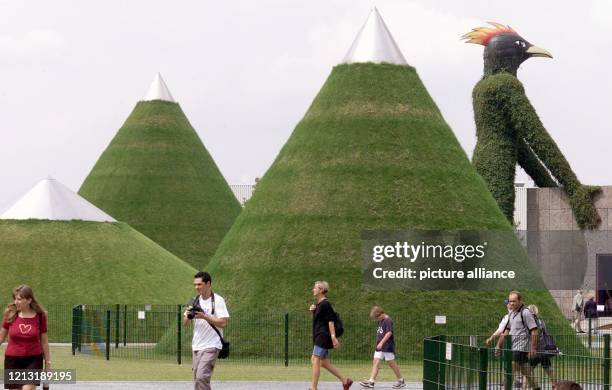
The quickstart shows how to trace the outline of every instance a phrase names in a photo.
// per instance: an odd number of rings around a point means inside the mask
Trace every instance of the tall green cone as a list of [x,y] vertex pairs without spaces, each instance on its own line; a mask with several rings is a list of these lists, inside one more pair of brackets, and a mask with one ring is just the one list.
[[[220,245],[209,266],[217,291],[226,294],[229,306],[235,311],[278,311],[303,312],[312,300],[311,291],[314,280],[327,280],[331,285],[330,298],[341,312],[367,316],[370,306],[376,304],[399,316],[431,316],[435,313],[461,316],[504,315],[502,301],[509,291],[457,291],[373,290],[362,287],[362,231],[369,230],[451,229],[456,230],[513,230],[480,177],[476,172],[459,143],[413,68],[408,65],[376,9],[370,15],[342,63],[335,67],[310,107],[258,185],[252,197]],[[537,304],[548,316],[562,317],[554,301],[536,273],[534,287],[542,289],[525,294],[527,302]],[[510,268],[534,268],[515,236],[508,247],[517,248],[505,260]]]
[[201,269],[206,265],[241,210],[240,206],[215,163],[178,104],[174,102],[161,80],[161,91],[166,93],[149,94],[146,99],[154,99],[139,102],[95,165],[79,191],[81,195],[119,220],[127,223],[196,268]]
[[[506,312],[503,301],[509,291],[469,291],[373,290],[362,287],[362,230],[457,229],[499,229],[512,232],[512,228],[475,170],[413,68],[406,64],[376,11],[363,28],[355,44],[342,64],[335,67],[310,107],[258,185],[253,195],[220,245],[209,265],[215,291],[224,296],[235,321],[243,313],[251,312],[260,327],[273,331],[283,324],[270,313],[292,312],[288,322],[293,335],[303,342],[303,353],[308,352],[309,334],[300,318],[306,318],[312,300],[312,285],[319,279],[330,283],[329,299],[344,317],[346,330],[343,343],[364,352],[358,358],[366,358],[372,345],[372,328],[367,316],[372,305],[380,305],[398,321],[395,331],[407,343],[418,343],[403,347],[418,351],[421,338],[441,331],[434,327],[434,314],[445,314],[456,328],[442,330],[459,334],[488,334]],[[537,304],[548,319],[565,324],[560,312],[549,292],[544,290],[524,292],[526,302]],[[528,258],[515,236],[509,235],[522,255],[505,259],[513,267],[530,267]],[[238,348],[249,344],[238,330],[229,337]],[[342,349],[338,356],[353,356],[354,352]],[[486,325],[484,318],[495,320]]]

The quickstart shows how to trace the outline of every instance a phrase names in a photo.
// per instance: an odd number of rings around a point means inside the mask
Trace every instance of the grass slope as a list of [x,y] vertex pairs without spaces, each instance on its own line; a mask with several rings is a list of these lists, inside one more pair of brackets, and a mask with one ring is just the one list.
[[44,221],[36,220],[20,221],[0,220],[0,296],[5,302],[10,300],[12,288],[23,283],[31,285],[42,304],[105,303],[182,303],[192,293],[190,283],[195,269],[124,223],[106,223],[75,221]]
[[[512,229],[478,175],[413,68],[408,66],[365,64],[336,66],[322,89],[268,171],[259,183],[254,194],[221,244],[209,266],[219,293],[226,295],[230,311],[304,311],[312,299],[310,291],[313,281],[325,278],[331,285],[330,298],[340,312],[367,314],[371,305],[380,304],[392,314],[432,318],[434,314],[463,315],[490,313],[496,318],[504,314],[501,301],[508,292],[440,291],[374,291],[362,289],[360,231],[367,229]],[[559,317],[560,313],[548,291],[526,293],[526,301],[538,304],[547,317]],[[523,257],[507,261],[529,263],[522,250]]]
[[79,192],[83,196],[118,220],[126,222],[162,246],[199,269],[204,267],[233,223],[241,208],[215,163],[177,103],[161,101],[138,102],[131,114],[102,155],[84,182]]

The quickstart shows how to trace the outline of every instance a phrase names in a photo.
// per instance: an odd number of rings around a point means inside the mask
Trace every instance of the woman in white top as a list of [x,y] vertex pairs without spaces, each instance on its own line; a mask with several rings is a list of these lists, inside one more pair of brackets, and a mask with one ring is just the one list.
[[505,300],[508,312],[501,320],[497,329],[490,337],[486,339],[485,344],[488,345],[497,337],[498,337],[503,333],[507,326],[508,325],[509,315],[512,310],[510,303],[506,302]]

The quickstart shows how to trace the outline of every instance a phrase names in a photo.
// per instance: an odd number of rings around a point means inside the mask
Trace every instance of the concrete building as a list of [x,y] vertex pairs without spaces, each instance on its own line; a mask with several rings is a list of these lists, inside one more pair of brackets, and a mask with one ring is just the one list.
[[597,230],[582,231],[578,228],[567,197],[561,188],[517,188],[517,204],[515,220],[520,235],[525,237],[527,251],[538,266],[550,291],[564,313],[570,313],[572,309],[572,299],[579,287],[585,291],[585,297],[590,292],[594,293],[598,305],[603,305],[603,316],[612,315],[612,187],[603,187],[601,193],[595,199],[595,204],[602,221]]

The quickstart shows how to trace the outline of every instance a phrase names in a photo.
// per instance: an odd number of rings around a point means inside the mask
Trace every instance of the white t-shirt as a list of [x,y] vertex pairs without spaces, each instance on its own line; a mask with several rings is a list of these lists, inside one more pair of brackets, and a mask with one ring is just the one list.
[[[194,326],[192,344],[192,351],[198,351],[213,348],[221,350],[222,348],[222,344],[220,338],[212,327],[206,320],[197,318],[193,320]],[[219,294],[214,294],[215,302],[215,318],[230,318],[224,299]],[[199,299],[199,303],[205,314],[211,315],[212,311],[212,302],[211,298],[204,300],[200,295]],[[217,328],[223,336],[223,328],[218,328]]]
[[504,332],[506,328],[509,323],[508,321],[509,317],[509,314],[506,314],[500,322],[498,328],[494,334],[495,336],[499,336],[500,335]]

